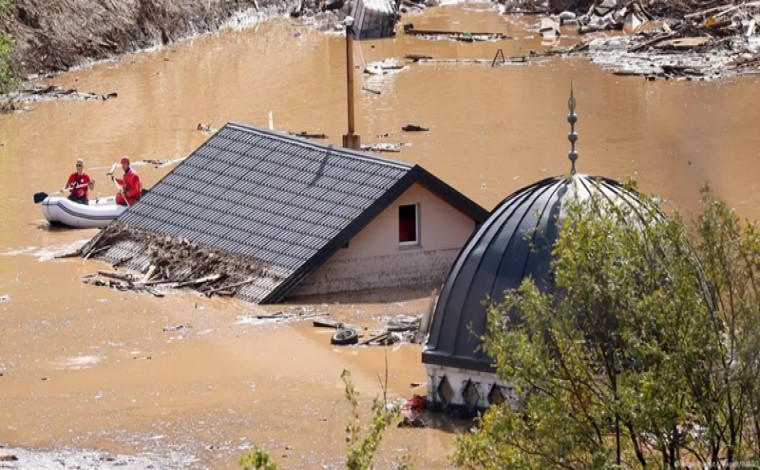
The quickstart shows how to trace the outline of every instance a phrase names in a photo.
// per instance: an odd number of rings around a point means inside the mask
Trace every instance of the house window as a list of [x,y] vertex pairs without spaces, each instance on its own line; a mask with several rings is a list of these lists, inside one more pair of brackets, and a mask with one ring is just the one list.
[[399,206],[399,243],[402,245],[412,245],[419,244],[419,241],[418,204],[412,204],[410,205],[403,205]]

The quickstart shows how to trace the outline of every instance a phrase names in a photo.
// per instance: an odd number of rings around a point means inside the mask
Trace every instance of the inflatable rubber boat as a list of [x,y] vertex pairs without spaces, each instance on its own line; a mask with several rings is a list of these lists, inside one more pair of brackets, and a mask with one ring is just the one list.
[[103,228],[124,212],[129,207],[116,204],[114,196],[90,200],[87,205],[74,202],[62,196],[48,196],[41,203],[44,217],[52,224],[57,224],[77,228]]

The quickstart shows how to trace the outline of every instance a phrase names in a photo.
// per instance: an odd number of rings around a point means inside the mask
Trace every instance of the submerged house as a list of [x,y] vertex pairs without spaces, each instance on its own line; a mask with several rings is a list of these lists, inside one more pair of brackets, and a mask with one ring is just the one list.
[[399,16],[396,4],[390,0],[355,0],[351,15],[354,20],[353,28],[356,39],[360,40],[367,39],[376,39],[393,37],[395,33],[395,26]]
[[256,266],[236,288],[235,296],[257,303],[273,303],[300,296],[402,287],[423,287],[440,285],[461,247],[487,215],[487,211],[418,165],[389,160],[342,148],[319,144],[281,133],[231,122],[222,128],[152,188],[149,193],[98,235],[99,240],[110,240],[95,257],[145,272],[151,261],[147,244],[118,234],[146,233],[161,236],[161,243],[183,243],[206,247],[242,266]]
[[613,180],[575,173],[576,151],[574,125],[576,121],[574,100],[571,94],[569,122],[573,125],[569,138],[573,146],[569,155],[572,165],[571,174],[544,179],[517,191],[502,201],[473,235],[459,254],[445,282],[431,319],[428,337],[421,356],[428,376],[427,401],[435,409],[464,408],[470,413],[515,398],[510,384],[503,383],[495,373],[495,360],[480,349],[481,339],[487,332],[486,298],[491,298],[497,303],[503,301],[505,290],[518,288],[525,278],[531,277],[538,288],[548,292],[554,288],[550,266],[552,248],[558,237],[564,212],[562,207],[574,199],[596,193],[613,202],[635,208],[642,203],[638,193]]

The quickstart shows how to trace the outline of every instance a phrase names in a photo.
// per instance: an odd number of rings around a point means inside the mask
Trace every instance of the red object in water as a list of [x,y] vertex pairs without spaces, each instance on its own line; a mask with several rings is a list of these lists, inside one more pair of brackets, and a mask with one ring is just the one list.
[[416,411],[423,410],[427,409],[427,404],[426,397],[418,395],[414,395],[404,403],[403,408],[405,410],[409,410]]

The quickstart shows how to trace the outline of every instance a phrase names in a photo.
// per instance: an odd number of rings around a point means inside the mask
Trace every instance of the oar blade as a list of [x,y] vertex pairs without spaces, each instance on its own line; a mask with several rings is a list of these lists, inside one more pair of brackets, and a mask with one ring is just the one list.
[[44,192],[38,192],[34,194],[34,203],[37,204],[38,204],[48,197],[48,194]]

